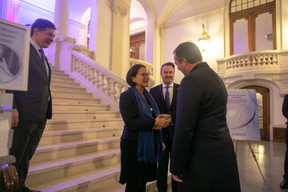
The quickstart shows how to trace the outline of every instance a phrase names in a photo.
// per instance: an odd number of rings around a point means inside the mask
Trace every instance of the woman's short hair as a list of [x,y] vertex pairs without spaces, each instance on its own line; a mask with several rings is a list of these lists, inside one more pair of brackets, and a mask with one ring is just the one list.
[[191,42],[186,42],[179,44],[175,50],[173,52],[176,57],[177,61],[181,62],[184,57],[190,64],[193,64],[197,62],[202,61],[202,55],[200,50],[197,46],[197,45]]
[[132,66],[129,70],[126,76],[126,81],[130,86],[134,87],[136,84],[136,83],[132,81],[132,77],[136,77],[136,76],[138,73],[139,69],[143,67],[146,68],[144,65],[140,64],[136,64]]

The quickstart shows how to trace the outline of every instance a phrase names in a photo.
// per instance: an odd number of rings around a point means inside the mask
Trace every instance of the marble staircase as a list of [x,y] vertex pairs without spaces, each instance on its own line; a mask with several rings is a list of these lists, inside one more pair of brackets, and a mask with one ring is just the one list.
[[123,127],[123,122],[119,112],[111,110],[109,105],[103,104],[100,97],[98,98],[87,92],[78,84],[65,73],[53,68],[52,71],[52,78],[51,87],[53,102],[53,118],[48,121],[43,136],[30,164],[30,167],[26,183],[29,188],[40,190],[43,192],[52,192],[56,191],[69,192],[76,191],[95,192],[124,191],[124,187],[118,183],[120,166],[120,152],[119,148],[121,135]]

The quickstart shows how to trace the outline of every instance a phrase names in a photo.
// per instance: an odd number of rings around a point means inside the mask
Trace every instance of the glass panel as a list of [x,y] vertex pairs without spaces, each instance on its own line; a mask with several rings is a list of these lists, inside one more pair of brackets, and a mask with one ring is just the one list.
[[259,6],[260,5],[260,1],[258,0],[256,1],[254,1],[254,6]]
[[131,47],[130,45],[130,58],[135,58],[135,52],[136,48],[133,44]]
[[248,8],[252,8],[253,6],[253,2],[249,2],[248,4]]
[[263,13],[265,14],[261,14],[256,17],[256,49],[257,51],[264,50],[272,50],[273,48],[273,38],[272,19],[272,15],[268,13]]
[[231,4],[232,8],[233,7],[236,5],[236,1],[234,0],[233,0]]
[[236,8],[234,7],[232,7],[231,10],[232,13],[236,12]]
[[241,11],[242,10],[241,6],[237,6],[237,11]]
[[243,19],[239,20],[237,20],[234,24],[234,54],[243,53],[247,53],[248,51],[248,29],[247,20]]
[[258,114],[259,122],[259,126],[260,130],[263,129],[263,95],[260,93],[256,93],[257,103]]
[[141,43],[139,47],[139,59],[141,60],[145,60],[145,43]]
[[247,4],[243,4],[243,9],[247,9]]
[[261,0],[261,4],[266,4],[268,2],[265,0]]

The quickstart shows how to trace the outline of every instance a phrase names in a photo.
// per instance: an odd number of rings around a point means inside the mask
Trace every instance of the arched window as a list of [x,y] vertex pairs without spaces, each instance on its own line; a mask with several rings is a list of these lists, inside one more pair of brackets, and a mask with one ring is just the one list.
[[229,14],[230,20],[230,55],[247,52],[265,50],[269,50],[276,49],[276,33],[275,4],[275,0],[230,0],[230,10]]

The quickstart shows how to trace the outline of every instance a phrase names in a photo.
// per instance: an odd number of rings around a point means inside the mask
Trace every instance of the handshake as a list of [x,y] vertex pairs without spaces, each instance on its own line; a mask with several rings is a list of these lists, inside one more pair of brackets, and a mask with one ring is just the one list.
[[169,114],[161,114],[156,118],[155,119],[155,123],[153,129],[159,130],[168,126],[171,124],[172,124],[172,122],[171,115]]

